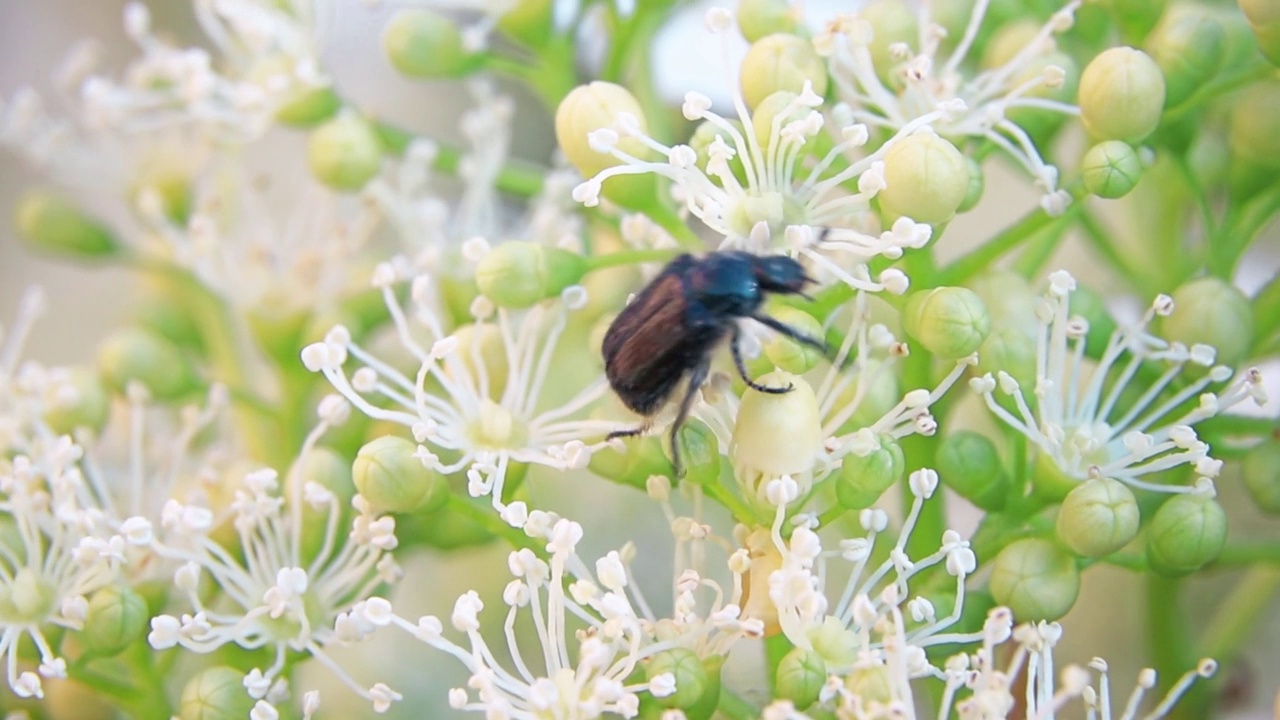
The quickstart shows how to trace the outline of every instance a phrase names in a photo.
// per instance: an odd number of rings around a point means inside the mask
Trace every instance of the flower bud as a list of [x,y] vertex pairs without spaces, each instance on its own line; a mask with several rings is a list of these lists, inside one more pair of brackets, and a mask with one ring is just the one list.
[[1092,288],[1081,284],[1072,291],[1068,301],[1070,315],[1083,317],[1089,325],[1085,340],[1087,354],[1091,357],[1099,357],[1107,345],[1117,328],[1117,324],[1107,308],[1104,297]]
[[965,195],[957,209],[958,214],[967,212],[975,207],[980,201],[985,189],[985,175],[981,165],[975,160],[966,155],[965,159],[969,174],[969,183]]
[[811,650],[795,647],[778,664],[775,677],[774,694],[778,697],[790,700],[798,708],[803,709],[816,702],[827,677],[826,664],[821,655]]
[[243,685],[244,674],[228,666],[215,666],[201,672],[189,680],[183,688],[179,702],[179,720],[243,720],[248,717],[254,703]]
[[[352,464],[345,461],[342,456],[330,448],[320,446],[312,448],[300,457],[286,477],[286,492],[289,497],[303,497],[304,488],[297,488],[296,484],[316,483],[334,494],[337,502],[337,511],[341,513],[350,506],[350,501],[356,491],[352,476]],[[330,509],[326,507],[317,508],[303,502],[302,514],[300,552],[302,559],[310,561],[321,550],[326,532]]]
[[847,691],[867,705],[876,704],[882,706],[888,706],[894,699],[888,668],[883,665],[869,665],[854,668],[845,678],[845,687]]
[[417,455],[417,446],[411,441],[395,436],[384,436],[365,444],[359,451],[352,465],[352,475],[357,491],[378,510],[386,512],[405,513],[415,511],[430,512],[444,505],[450,495],[446,480],[434,470],[425,466]]
[[382,37],[383,48],[395,69],[411,78],[440,78],[461,76],[476,68],[479,61],[478,57],[466,49],[462,34],[451,19],[432,10],[421,8],[412,8],[398,11],[388,23]]
[[817,399],[810,385],[802,378],[783,371],[776,371],[756,379],[757,384],[773,387],[793,386],[789,392],[777,394],[764,393],[748,389],[742,397],[733,434],[730,455],[740,479],[744,472],[772,477],[804,474],[812,470],[823,439]]
[[[1280,168],[1280,133],[1275,132],[1274,119],[1280,111],[1280,80],[1268,80],[1254,83],[1242,90],[1235,98],[1232,105],[1228,136],[1229,145],[1236,158],[1246,159],[1272,170]],[[1274,181],[1274,173],[1267,173],[1268,180]]]
[[[781,370],[798,375],[807,372],[816,366],[825,356],[820,350],[776,333],[764,346],[764,352],[771,362]],[[824,334],[820,323],[812,316],[798,309],[790,307],[781,307],[771,313],[774,318],[783,323],[812,338],[822,338]]]
[[1040,324],[1035,314],[1035,306],[1041,297],[1022,276],[1015,272],[1007,270],[992,270],[977,277],[968,285],[982,301],[990,316],[992,329],[1016,330],[1029,337],[1038,331]]
[[276,109],[275,119],[282,124],[298,128],[310,128],[333,117],[342,107],[342,102],[332,88],[327,87],[306,88],[295,93]]
[[1280,7],[1271,0],[1238,0],[1238,4],[1254,34],[1258,46],[1264,56],[1273,64],[1280,65]]
[[199,384],[196,371],[184,353],[170,341],[148,330],[137,328],[125,328],[111,334],[98,349],[97,363],[105,383],[117,392],[124,392],[129,382],[140,381],[154,398],[162,400],[174,399],[195,390]]
[[1213,15],[1194,6],[1188,6],[1170,11],[1149,39],[1148,46],[1165,79],[1166,87],[1165,107],[1176,107],[1212,78],[1221,69],[1225,59],[1226,31]]
[[[754,105],[751,117],[753,130],[758,141],[766,156],[771,152],[773,136],[773,124],[777,122],[779,133],[788,123],[802,119],[810,109],[792,105],[799,95],[794,92],[781,90],[766,96]],[[732,145],[730,139],[725,140]],[[741,160],[736,155],[735,160]]]
[[950,142],[929,132],[919,132],[900,140],[891,146],[885,155],[884,179],[886,184],[877,196],[883,213],[893,217],[905,216],[922,223],[939,224],[950,221],[970,191],[970,177],[969,166],[964,157]]
[[1127,143],[1117,140],[1110,140],[1095,145],[1086,152],[1081,164],[1081,171],[1085,189],[1089,192],[1101,198],[1112,199],[1123,197],[1135,187],[1141,177],[1142,165],[1137,153]]
[[1121,549],[1137,535],[1140,520],[1137,502],[1132,492],[1125,484],[1110,478],[1097,478],[1088,480],[1071,491],[1063,502],[1057,518],[1056,528],[1058,539],[1079,556],[1099,558]]
[[644,490],[649,477],[656,475],[670,476],[673,471],[671,464],[665,453],[662,439],[656,435],[629,439],[624,442],[621,451],[609,445],[592,453],[587,466],[596,475],[607,480],[627,485]]
[[1155,513],[1146,531],[1147,557],[1153,569],[1162,574],[1174,576],[1187,574],[1218,558],[1226,542],[1227,518],[1222,506],[1212,498],[1196,494],[1178,494],[1166,501]]
[[[1035,343],[1033,339],[1021,331],[1006,329],[999,329],[992,332],[983,342],[978,351],[979,357],[976,371],[979,375],[989,373],[993,375],[1002,371],[1013,377],[1021,387],[1031,389],[1035,387],[1036,366]],[[1003,400],[1009,398],[1002,393],[996,393],[995,398],[999,404],[1004,405]],[[1033,395],[1027,402],[1034,402]]]
[[737,24],[742,35],[749,43],[753,43],[772,33],[796,33],[801,27],[797,13],[787,0],[739,0],[736,17]]
[[740,66],[740,78],[744,99],[749,107],[755,107],[768,96],[783,91],[798,94],[802,91],[806,82],[810,83],[814,93],[821,97],[827,92],[828,76],[826,66],[809,41],[796,35],[775,32],[752,43]]
[[1244,483],[1255,503],[1265,512],[1280,515],[1280,444],[1272,440],[1262,442],[1247,452],[1242,460],[1242,472]]
[[680,429],[676,439],[680,444],[682,461],[686,472],[684,480],[697,485],[704,485],[716,483],[720,477],[721,456],[717,437],[705,423],[696,419],[690,419]]
[[665,673],[671,673],[675,679],[675,693],[657,699],[661,707],[676,708],[685,708],[691,706],[699,700],[709,685],[709,680],[706,669],[696,653],[685,647],[675,647],[655,654],[648,662],[646,669],[646,678],[651,680]]
[[119,653],[145,633],[150,617],[147,605],[142,596],[127,587],[107,586],[94,593],[89,603],[83,629],[80,636],[89,650],[97,654],[109,656]]
[[375,130],[370,123],[353,113],[343,113],[314,130],[309,137],[307,154],[309,166],[313,174],[321,183],[340,191],[354,191],[360,189],[379,172],[382,158],[382,144]]
[[1094,137],[1104,140],[1120,140],[1133,144],[1141,142],[1157,127],[1165,100],[1165,88],[1164,79],[1157,64],[1142,51],[1127,47],[1115,47],[1102,52],[1089,63],[1081,77],[1078,93],[1078,103],[1086,130]]
[[[453,512],[447,508],[429,513],[417,512],[396,516],[395,535],[401,547],[415,547],[424,546],[445,551],[482,546],[493,541],[495,537],[491,531],[481,523],[461,513]],[[470,504],[477,513],[492,512],[489,498],[472,498],[461,492],[460,501]],[[528,466],[522,463],[513,463],[509,468],[523,468]],[[513,476],[508,472],[508,485],[514,482]]]
[[994,561],[989,587],[997,603],[1009,607],[1021,621],[1055,620],[1066,614],[1074,604],[1078,596],[1080,587],[1079,573],[1073,558],[1050,541],[1034,538],[1026,538],[1012,543],[999,552]]
[[99,259],[114,255],[121,251],[121,246],[109,228],[87,216],[69,201],[45,192],[33,191],[25,194],[18,202],[15,209],[15,223],[18,234],[37,250],[79,259]]
[[1160,330],[1166,339],[1183,343],[1190,346],[1199,342],[1210,345],[1217,349],[1216,363],[1235,367],[1248,356],[1253,338],[1253,316],[1249,301],[1243,293],[1230,283],[1215,277],[1203,277],[1184,284],[1172,293],[1175,308],[1172,314],[1160,319]]
[[530,48],[541,48],[554,36],[554,0],[518,0],[512,8],[499,17],[497,24],[500,31],[509,37]]
[[110,411],[110,399],[97,375],[86,368],[76,368],[71,371],[69,386],[73,393],[60,393],[49,401],[44,417],[45,422],[57,434],[72,435],[76,430],[87,429],[95,433],[99,432],[107,422]]
[[[902,79],[895,70],[900,67],[901,61],[896,58],[891,48],[896,44],[906,44],[913,47],[919,42],[919,34],[917,17],[910,7],[899,0],[873,0],[858,11],[858,16],[872,27],[872,36],[868,47],[876,73],[881,82],[895,91],[902,87]],[[946,7],[955,3],[940,3]]]
[[937,357],[944,359],[960,359],[977,351],[990,331],[990,319],[982,300],[972,291],[962,287],[941,287],[914,293],[907,302],[903,319],[905,332]]
[[[730,147],[734,147],[734,141],[731,135],[721,127],[709,120],[704,120],[696,127],[689,140],[688,144],[695,152],[697,156],[697,167],[706,168],[710,158],[708,150],[718,136]],[[737,181],[745,187],[748,183],[745,167],[741,156],[735,153],[728,161],[729,170]],[[741,121],[734,119],[726,119],[740,134],[745,133],[745,129]],[[760,129],[753,118],[753,125],[759,138]],[[719,183],[718,178],[714,182]]]
[[1003,508],[1010,490],[1010,479],[1001,464],[999,454],[993,442],[985,436],[975,431],[960,430],[945,437],[937,451],[936,465],[941,480],[949,487],[981,509],[989,511],[998,511]]
[[500,244],[488,252],[477,265],[475,277],[479,291],[500,307],[519,309],[527,308],[542,300],[557,296],[566,288],[581,281],[587,270],[587,260],[582,256],[573,252],[532,242],[514,241]]
[[827,665],[842,666],[850,666],[856,662],[861,644],[857,633],[846,626],[839,618],[829,615],[823,619],[821,625],[806,628],[806,637],[811,643],[818,660]]
[[[556,111],[555,130],[558,144],[571,164],[585,177],[590,177],[620,162],[612,156],[598,152],[590,147],[588,135],[596,130],[613,127],[620,113],[630,114],[639,123],[639,132],[648,133],[643,111],[635,97],[623,86],[601,81],[596,81],[575,88],[562,100]],[[617,144],[618,149],[634,157],[647,157],[649,152],[637,137],[621,137]]]
[[889,435],[878,437],[878,447],[865,455],[850,453],[844,457],[840,469],[834,477],[837,500],[841,506],[850,509],[862,509],[872,506],[885,491],[901,478],[905,470],[904,454],[899,444]]

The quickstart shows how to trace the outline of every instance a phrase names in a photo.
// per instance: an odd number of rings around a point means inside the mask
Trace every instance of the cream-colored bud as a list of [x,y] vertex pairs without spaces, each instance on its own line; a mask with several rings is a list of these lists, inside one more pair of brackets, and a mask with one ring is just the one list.
[[381,165],[382,143],[371,124],[354,113],[343,113],[314,130],[309,138],[307,155],[309,165],[315,177],[327,186],[344,191],[354,191],[361,188],[378,173]]
[[963,155],[948,141],[932,133],[919,132],[901,140],[891,146],[885,156],[885,187],[878,196],[882,210],[893,217],[906,216],[918,222],[933,224],[945,223],[952,218],[969,193],[970,183],[969,167]]
[[1091,61],[1082,74],[1078,92],[1078,103],[1086,130],[1095,137],[1104,140],[1121,140],[1131,144],[1143,141],[1158,126],[1165,99],[1165,83],[1158,64],[1142,51],[1128,47],[1115,47],[1102,52]]
[[757,384],[773,387],[793,386],[789,392],[777,394],[764,393],[748,389],[743,396],[733,434],[730,455],[740,478],[744,472],[771,477],[806,474],[812,470],[823,439],[816,396],[807,382],[802,378],[783,371],[776,371],[756,379]]
[[761,38],[752,44],[742,62],[740,76],[744,99],[750,107],[755,107],[767,97],[777,92],[801,93],[807,81],[811,85],[813,92],[820,96],[825,95],[828,84],[828,76],[826,66],[809,41],[795,35],[783,33],[775,33]]
[[[633,117],[639,125],[639,131],[647,133],[645,118],[639,103],[629,90],[620,85],[601,81],[596,81],[575,88],[562,100],[556,111],[555,130],[558,144],[571,164],[585,177],[591,177],[606,168],[617,165],[620,161],[608,154],[599,152],[591,147],[588,137],[593,131],[614,127],[620,113],[626,113]],[[621,136],[617,144],[619,150],[635,157],[645,157],[649,152],[638,138]]]
[[1084,557],[1095,558],[1105,556],[1122,548],[1137,535],[1139,527],[1139,507],[1132,492],[1125,484],[1110,478],[1097,478],[1086,481],[1068,493],[1059,511],[1056,526],[1058,538],[1074,552]]
[[909,299],[903,316],[904,326],[908,334],[936,356],[946,359],[958,359],[972,354],[978,350],[990,331],[990,320],[983,302],[973,291],[960,287],[941,287],[914,293]]

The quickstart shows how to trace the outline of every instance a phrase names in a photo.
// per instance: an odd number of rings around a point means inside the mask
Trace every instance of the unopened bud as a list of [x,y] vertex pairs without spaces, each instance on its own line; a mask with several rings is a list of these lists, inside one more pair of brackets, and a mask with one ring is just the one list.
[[989,511],[997,511],[1003,508],[1010,491],[1010,481],[1001,464],[999,454],[993,442],[985,436],[975,431],[960,430],[944,438],[938,450],[936,464],[940,479],[949,487],[981,509]]
[[342,107],[341,100],[331,87],[306,88],[297,92],[277,108],[275,118],[283,124],[300,128],[310,128],[333,117]]
[[775,678],[775,694],[794,703],[797,708],[805,708],[817,701],[820,692],[827,678],[826,664],[821,655],[813,651],[797,647],[786,654],[777,667]]
[[109,586],[95,592],[89,602],[83,629],[80,635],[88,649],[97,654],[109,656],[119,653],[136,640],[142,638],[148,626],[150,616],[146,602],[141,595],[128,588]]
[[1122,548],[1137,535],[1140,520],[1137,502],[1131,490],[1118,480],[1103,477],[1088,480],[1069,492],[1059,511],[1056,527],[1058,538],[1076,554],[1091,558],[1103,557]]
[[314,130],[310,135],[307,154],[309,166],[314,176],[322,183],[337,190],[346,191],[359,190],[379,172],[382,158],[382,144],[372,125],[354,113],[343,113]]
[[1242,464],[1242,473],[1245,485],[1256,504],[1267,513],[1280,514],[1280,444],[1273,440],[1264,440],[1245,455]]
[[566,288],[581,281],[587,270],[587,261],[583,256],[570,251],[533,242],[514,241],[500,244],[488,252],[478,263],[475,278],[479,290],[497,306],[518,309],[527,308],[540,301],[557,296]]
[[920,132],[899,140],[885,154],[885,186],[878,195],[882,211],[893,217],[905,216],[922,223],[938,224],[950,221],[968,194],[970,186],[969,166],[964,157],[950,142],[929,132]]
[[451,19],[430,9],[414,8],[401,10],[389,21],[382,38],[383,49],[394,67],[406,76],[418,78],[441,78],[462,76],[478,66],[478,57],[466,49],[462,33]]
[[794,33],[801,27],[795,9],[785,0],[739,0],[736,17],[740,32],[748,42],[753,43],[772,33]]
[[1017,618],[1024,621],[1055,620],[1066,614],[1074,604],[1078,596],[1080,587],[1079,573],[1073,558],[1050,541],[1034,538],[1027,538],[1010,543],[995,558],[989,584],[992,595],[999,604],[1009,607]]
[[37,250],[68,256],[77,259],[102,259],[118,253],[121,248],[114,234],[104,225],[87,216],[71,203],[50,193],[34,191],[24,195],[17,204],[15,212],[15,222],[18,233]]
[[1171,9],[1149,39],[1148,46],[1155,61],[1164,75],[1166,86],[1166,107],[1176,107],[1217,74],[1225,60],[1226,31],[1212,14],[1194,6]]
[[936,356],[943,359],[958,359],[972,354],[978,350],[990,331],[990,319],[982,300],[972,291],[962,287],[941,287],[915,293],[909,298],[904,314],[904,327],[908,334]]
[[[639,103],[629,90],[620,85],[601,81],[595,81],[575,88],[562,100],[556,111],[555,130],[559,146],[571,164],[585,177],[593,176],[602,170],[620,163],[614,156],[599,152],[591,147],[588,137],[593,131],[614,127],[619,115],[626,112],[638,122],[640,132],[647,132],[645,118]],[[620,137],[617,144],[618,149],[634,157],[646,157],[649,153],[640,140],[633,137]]]
[[686,473],[684,479],[688,482],[699,485],[704,485],[717,482],[719,477],[722,456],[716,435],[703,421],[691,419],[681,427],[676,440],[680,445],[682,462]]
[[[1280,80],[1267,80],[1253,83],[1242,90],[1232,102],[1228,136],[1229,145],[1234,156],[1273,170],[1280,168],[1280,133],[1275,132],[1274,119],[1280,111]],[[1274,181],[1274,173],[1267,173],[1267,182]]]
[[834,477],[836,496],[841,506],[850,509],[862,509],[872,506],[884,492],[901,478],[905,470],[904,454],[899,444],[888,435],[878,438],[878,447],[865,455],[849,454],[844,457],[839,471]]
[[[816,366],[824,357],[821,351],[809,345],[801,343],[780,334],[776,334],[764,345],[764,352],[769,359],[778,369],[798,375],[807,372]],[[781,307],[771,314],[775,319],[812,338],[821,338],[823,334],[821,325],[812,315],[791,307]]]
[[687,648],[677,647],[657,653],[646,664],[646,677],[651,681],[661,675],[670,672],[675,678],[675,692],[657,699],[659,706],[673,708],[684,708],[691,707],[701,698],[709,683],[706,669],[696,653]]
[[123,393],[131,381],[141,382],[154,398],[162,400],[175,399],[198,388],[198,379],[195,369],[185,354],[170,341],[148,330],[137,328],[126,328],[115,332],[107,338],[98,350],[98,366],[107,385],[117,392]]
[[70,382],[71,394],[60,393],[48,402],[44,420],[55,433],[71,435],[77,430],[84,429],[97,433],[106,425],[110,411],[110,399],[97,375],[86,368],[76,368],[71,371]]
[[1165,84],[1160,69],[1153,60],[1142,51],[1127,47],[1115,47],[1102,52],[1091,61],[1082,74],[1078,94],[1078,102],[1086,131],[1100,140],[1121,140],[1131,144],[1143,141],[1158,125],[1165,100]]
[[505,35],[530,48],[541,48],[554,36],[554,0],[520,0],[498,19],[498,28]]
[[1246,358],[1252,345],[1254,318],[1248,298],[1233,285],[1216,277],[1202,277],[1182,285],[1172,293],[1175,310],[1171,315],[1160,319],[1160,330],[1166,339],[1183,343],[1188,346],[1199,343],[1211,345],[1217,350],[1216,363],[1234,367]]
[[1123,197],[1135,187],[1141,176],[1142,164],[1135,150],[1126,143],[1118,140],[1112,140],[1096,144],[1087,151],[1081,163],[1081,169],[1085,189],[1098,197],[1112,199]]
[[179,720],[243,720],[248,717],[254,703],[243,685],[244,673],[227,666],[216,666],[204,670],[189,680],[183,688],[179,702]]
[[743,96],[748,105],[754,108],[767,97],[777,92],[801,93],[807,81],[818,96],[824,95],[828,85],[827,68],[809,41],[796,35],[776,32],[753,42],[741,64],[740,73]]
[[437,471],[424,465],[415,444],[403,438],[392,436],[384,436],[365,444],[358,453],[352,466],[352,475],[356,490],[377,509],[386,512],[405,513],[415,511],[429,512],[442,506],[448,500],[449,489],[446,481]]
[[803,378],[780,370],[755,379],[756,384],[772,387],[793,387],[789,392],[773,394],[748,389],[743,396],[738,412],[729,455],[740,478],[745,473],[773,477],[804,474],[812,470],[823,439],[817,401],[812,388]]
[[1213,498],[1195,494],[1179,494],[1169,499],[1157,510],[1146,531],[1147,557],[1153,569],[1162,574],[1176,576],[1194,571],[1217,558],[1226,544],[1227,518],[1222,506]]

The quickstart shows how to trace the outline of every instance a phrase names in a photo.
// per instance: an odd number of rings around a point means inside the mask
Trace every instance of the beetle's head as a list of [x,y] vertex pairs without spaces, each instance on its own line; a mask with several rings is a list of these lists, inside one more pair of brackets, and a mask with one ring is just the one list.
[[805,273],[800,263],[790,257],[778,255],[771,256],[759,256],[754,259],[754,271],[755,277],[761,289],[770,292],[804,295],[802,291],[806,284],[813,282]]

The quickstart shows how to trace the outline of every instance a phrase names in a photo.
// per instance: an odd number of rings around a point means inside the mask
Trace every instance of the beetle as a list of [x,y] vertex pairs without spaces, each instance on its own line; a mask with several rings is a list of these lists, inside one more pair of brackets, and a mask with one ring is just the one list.
[[685,253],[674,259],[621,311],[608,328],[602,344],[606,376],[613,390],[628,408],[647,419],[639,427],[611,432],[606,439],[636,436],[648,431],[653,416],[667,404],[684,378],[688,381],[670,432],[672,460],[677,478],[683,475],[677,436],[692,406],[695,394],[708,377],[713,351],[728,337],[736,369],[749,387],[760,392],[778,394],[789,392],[793,386],[771,387],[754,382],[747,373],[741,353],[739,319],[750,318],[794,340],[827,353],[827,345],[761,312],[762,304],[769,293],[802,295],[805,284],[813,282],[795,259],[784,256],[761,256],[739,251],[719,251],[700,258]]

